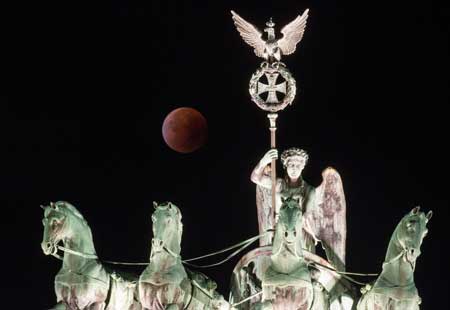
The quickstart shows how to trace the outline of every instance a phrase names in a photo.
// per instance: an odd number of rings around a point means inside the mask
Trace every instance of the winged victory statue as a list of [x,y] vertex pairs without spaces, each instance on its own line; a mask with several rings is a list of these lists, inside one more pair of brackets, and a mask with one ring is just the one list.
[[[281,159],[285,172],[285,176],[276,180],[276,204],[274,212],[275,217],[271,218],[271,211],[272,206],[270,189],[272,184],[268,171],[271,159],[278,159],[278,152],[275,148],[268,151],[253,170],[251,180],[257,185],[256,192],[256,198],[258,214],[259,229],[263,232],[274,228],[276,223],[282,198],[292,197],[300,199],[300,206],[305,215],[304,231],[305,231],[303,243],[306,250],[314,253],[316,244],[320,242],[330,263],[339,270],[345,270],[346,238],[346,204],[341,177],[337,171],[330,167],[322,172],[323,181],[316,189],[303,180],[302,173],[309,157],[305,150],[293,147],[286,150],[281,154]],[[261,240],[261,245],[272,243],[269,238]]]

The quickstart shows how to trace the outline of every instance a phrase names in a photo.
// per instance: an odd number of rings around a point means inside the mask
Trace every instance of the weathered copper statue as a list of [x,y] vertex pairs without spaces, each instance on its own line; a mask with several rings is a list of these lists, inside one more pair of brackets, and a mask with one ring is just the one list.
[[[58,310],[62,309],[73,310],[137,310],[141,308],[137,299],[136,288],[137,278],[121,275],[116,272],[107,270],[98,259],[94,246],[91,231],[85,219],[75,207],[69,203],[60,201],[44,207],[44,217],[43,221],[44,231],[41,247],[44,253],[62,259],[62,267],[55,278],[55,291],[58,303],[51,309]],[[62,250],[64,254],[63,259],[57,254],[58,250]],[[62,242],[63,246],[58,245]]]
[[403,217],[395,229],[390,241],[381,273],[373,285],[369,286],[367,291],[361,298],[357,307],[358,310],[418,310],[421,300],[414,282],[414,272],[417,258],[421,253],[421,245],[424,238],[428,234],[427,224],[432,216],[431,210],[426,214],[416,207]]
[[[276,164],[278,156],[275,139],[277,112],[292,104],[296,91],[296,82],[281,60],[282,55],[292,54],[303,36],[308,16],[307,10],[281,29],[283,37],[276,40],[273,20],[266,24],[267,39],[263,39],[264,33],[232,11],[234,22],[243,39],[254,48],[255,54],[265,59],[250,80],[249,91],[253,101],[262,109],[269,112],[271,139],[271,147],[252,171],[251,179],[257,186],[256,191],[259,228],[259,235],[222,250],[183,261],[181,256],[182,226],[180,209],[170,202],[154,205],[155,209],[151,217],[153,234],[150,257],[148,263],[127,263],[147,266],[139,277],[126,275],[107,269],[96,254],[91,231],[85,219],[75,207],[66,202],[57,202],[44,207],[44,233],[41,246],[44,253],[62,260],[62,267],[55,278],[56,303],[52,310],[276,310],[419,310],[420,299],[414,280],[415,266],[432,212],[426,214],[415,208],[404,217],[397,226],[390,241],[381,274],[363,274],[346,272],[346,204],[341,177],[332,167],[322,172],[323,181],[319,187],[310,186],[301,176],[308,159],[307,151],[297,148],[289,148],[280,155],[285,174],[282,178],[276,178]],[[193,261],[240,247],[226,259],[217,263],[200,267],[218,266],[260,238],[260,246],[241,256],[232,273],[229,303],[218,293],[216,283],[202,273],[191,271],[183,266]],[[351,276],[379,276],[372,285],[359,282]],[[320,242],[325,251],[326,258],[315,255],[315,245]],[[361,299],[355,284],[363,286]],[[58,255],[59,251],[65,252],[62,258]]]
[[342,307],[342,299],[346,298],[352,303],[357,298],[353,286],[338,273],[333,266],[318,256],[304,249],[303,240],[304,231],[303,227],[304,219],[302,209],[299,204],[300,198],[292,197],[281,198],[282,204],[278,213],[278,219],[275,226],[275,233],[272,245],[257,248],[242,257],[234,269],[232,278],[230,303],[237,304],[237,308],[244,310],[261,308],[265,310],[270,309],[351,309]]
[[[328,168],[322,173],[323,181],[319,188],[314,188],[303,179],[301,174],[309,158],[306,152],[298,148],[289,148],[282,153],[281,160],[286,173],[285,177],[276,179],[276,202],[275,211],[271,212],[272,207],[271,193],[272,181],[268,173],[269,163],[274,159],[278,159],[278,151],[274,149],[268,151],[253,170],[251,180],[257,184],[257,201],[259,226],[261,232],[274,228],[277,220],[282,198],[293,197],[299,200],[299,205],[305,217],[303,228],[303,246],[310,252],[315,253],[315,245],[319,240],[326,252],[328,260],[339,270],[345,270],[346,215],[346,206],[342,183],[340,176],[333,168]],[[261,245],[271,244],[271,240],[266,238]]]
[[279,211],[279,216],[277,221],[270,259],[270,263],[262,278],[262,299],[263,309],[297,309],[301,310],[314,309],[319,309],[313,305],[315,300],[324,300],[318,296],[314,296],[314,291],[310,271],[308,267],[308,263],[305,259],[303,254],[302,237],[303,232],[302,225],[302,212],[300,207],[298,198],[287,197],[289,198],[283,199],[282,205]]
[[157,205],[159,204],[154,203],[155,210],[152,215],[153,231],[153,236],[150,257],[150,261],[148,267],[144,270],[139,279],[139,298],[142,305],[143,309],[154,310],[214,309],[219,309],[224,307],[228,304],[221,295],[216,292],[216,283],[201,273],[189,271],[183,266],[180,253],[181,247],[182,230],[181,213],[178,207],[169,202]]

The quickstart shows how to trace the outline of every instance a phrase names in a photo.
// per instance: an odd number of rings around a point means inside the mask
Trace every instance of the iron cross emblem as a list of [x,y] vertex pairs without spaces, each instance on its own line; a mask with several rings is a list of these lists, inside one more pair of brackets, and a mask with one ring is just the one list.
[[258,81],[258,89],[257,94],[260,95],[267,92],[268,94],[267,98],[265,102],[271,104],[276,104],[280,102],[278,99],[277,92],[281,93],[286,94],[287,90],[286,89],[286,80],[279,84],[276,84],[279,73],[265,73],[266,79],[267,77],[268,84],[264,84],[264,83]]

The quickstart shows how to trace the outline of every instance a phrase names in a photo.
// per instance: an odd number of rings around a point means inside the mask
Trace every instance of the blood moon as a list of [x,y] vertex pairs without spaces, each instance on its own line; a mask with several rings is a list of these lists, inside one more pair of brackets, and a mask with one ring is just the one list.
[[203,115],[195,109],[186,107],[182,107],[174,110],[167,115],[163,123],[162,132],[164,140],[169,147],[174,150],[181,153],[189,153],[196,150],[205,144],[208,135],[207,122]]

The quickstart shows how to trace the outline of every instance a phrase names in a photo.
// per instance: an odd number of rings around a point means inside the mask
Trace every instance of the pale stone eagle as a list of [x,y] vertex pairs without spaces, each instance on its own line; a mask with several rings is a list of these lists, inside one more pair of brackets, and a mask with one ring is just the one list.
[[305,30],[309,11],[307,8],[304,13],[285,26],[281,31],[284,36],[280,39],[275,39],[274,24],[271,20],[265,24],[268,27],[263,30],[268,33],[267,40],[262,39],[263,33],[259,29],[245,20],[233,11],[231,11],[234,22],[238,31],[246,43],[253,47],[256,55],[263,58],[271,63],[276,61],[280,61],[282,55],[288,55],[294,52],[297,44],[301,41]]

